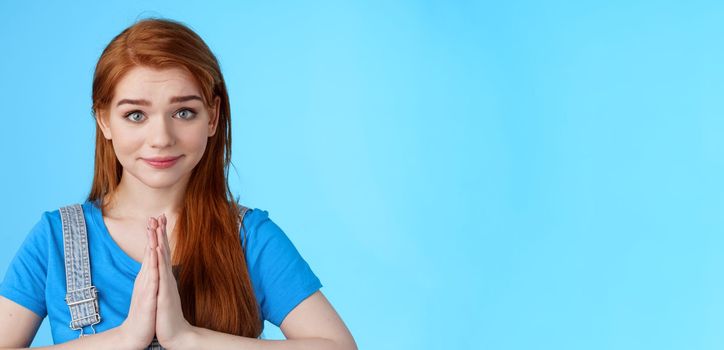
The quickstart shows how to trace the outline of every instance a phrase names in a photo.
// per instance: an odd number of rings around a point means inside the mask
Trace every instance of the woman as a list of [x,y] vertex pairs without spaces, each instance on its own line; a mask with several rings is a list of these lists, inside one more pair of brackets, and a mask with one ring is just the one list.
[[[77,207],[86,227],[90,275],[97,305],[95,322],[71,328],[78,316],[72,316],[69,308],[76,303],[66,298],[68,278],[63,249],[69,247],[64,239],[65,208],[44,213],[15,256],[0,287],[0,348],[29,346],[43,318],[48,315],[56,349],[143,349],[156,340],[167,349],[357,349],[348,329],[320,290],[321,283],[279,227],[261,209],[247,210],[233,199],[226,180],[231,153],[230,106],[224,81],[216,58],[199,36],[184,25],[170,20],[148,19],[136,23],[116,36],[105,49],[96,67],[93,83],[93,110],[96,122],[96,147],[93,185],[86,202]],[[259,340],[265,319],[280,327],[287,341]]]

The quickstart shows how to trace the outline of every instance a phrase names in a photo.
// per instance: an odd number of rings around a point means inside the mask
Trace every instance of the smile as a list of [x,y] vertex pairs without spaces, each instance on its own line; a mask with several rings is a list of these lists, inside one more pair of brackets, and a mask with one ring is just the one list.
[[171,167],[177,163],[177,161],[183,156],[179,156],[175,157],[169,157],[151,158],[145,159],[147,158],[142,158],[146,163],[155,168],[159,169],[163,169]]

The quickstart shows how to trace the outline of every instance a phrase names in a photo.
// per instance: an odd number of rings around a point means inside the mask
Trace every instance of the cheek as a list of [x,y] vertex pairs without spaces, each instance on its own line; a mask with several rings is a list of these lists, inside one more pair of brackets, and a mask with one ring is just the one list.
[[112,131],[112,142],[116,155],[119,159],[122,162],[130,157],[135,156],[136,151],[143,145],[143,137],[140,132],[131,130],[124,128],[114,128]]
[[194,130],[193,132],[189,132],[185,138],[187,147],[190,152],[198,153],[198,158],[200,158],[203,154],[207,145],[208,140],[207,133],[205,129],[201,129],[199,130]]

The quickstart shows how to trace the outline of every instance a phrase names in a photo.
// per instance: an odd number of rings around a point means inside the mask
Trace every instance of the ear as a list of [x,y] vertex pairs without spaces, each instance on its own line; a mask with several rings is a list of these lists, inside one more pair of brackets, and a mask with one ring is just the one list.
[[107,140],[111,140],[112,138],[111,131],[109,123],[108,114],[107,116],[106,112],[97,110],[95,113],[95,117],[96,121],[104,136]]
[[220,97],[217,95],[214,99],[214,106],[212,110],[211,110],[208,127],[208,134],[210,138],[215,135],[218,124],[220,112]]

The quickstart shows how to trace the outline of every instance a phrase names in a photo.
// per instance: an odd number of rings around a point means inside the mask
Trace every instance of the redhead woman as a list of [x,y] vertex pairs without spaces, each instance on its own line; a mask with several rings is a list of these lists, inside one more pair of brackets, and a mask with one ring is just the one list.
[[[24,348],[30,345],[44,317],[48,317],[56,349],[356,349],[355,341],[339,315],[320,291],[322,284],[292,243],[265,210],[246,207],[233,198],[226,182],[231,155],[231,126],[229,98],[217,59],[198,35],[182,24],[171,20],[151,19],[139,21],[116,36],[103,51],[95,70],[92,93],[96,130],[95,166],[92,186],[87,200],[43,213],[10,263],[0,288],[0,348]],[[280,327],[287,340],[260,340],[264,319]]]

